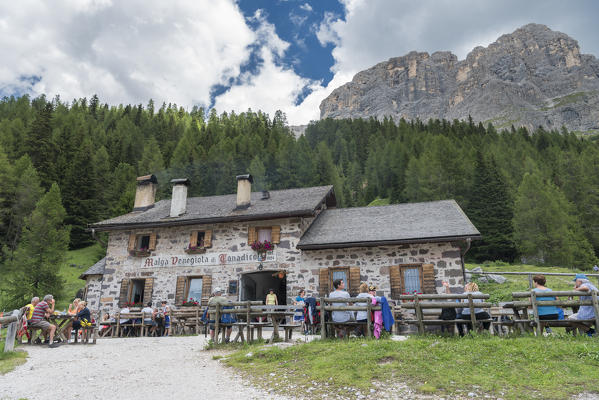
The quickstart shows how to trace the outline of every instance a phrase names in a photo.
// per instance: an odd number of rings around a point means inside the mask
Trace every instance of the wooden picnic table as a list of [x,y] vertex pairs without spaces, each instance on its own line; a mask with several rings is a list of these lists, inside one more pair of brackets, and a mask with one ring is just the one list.
[[273,343],[275,339],[279,339],[278,327],[279,329],[279,320],[284,319],[288,316],[293,316],[295,312],[289,311],[282,311],[272,309],[274,310],[265,310],[264,313],[265,316],[270,317],[273,325],[273,333],[268,343]]
[[57,327],[56,329],[55,336],[61,339],[64,343],[68,343],[70,336],[71,332],[66,332],[68,326],[70,321],[74,320],[74,315],[69,315],[57,314],[59,315],[54,314],[49,316],[49,322]]

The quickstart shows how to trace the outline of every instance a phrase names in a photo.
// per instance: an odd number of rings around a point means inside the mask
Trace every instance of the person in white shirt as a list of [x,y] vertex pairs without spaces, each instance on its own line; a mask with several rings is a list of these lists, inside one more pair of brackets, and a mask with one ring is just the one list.
[[[349,298],[351,297],[348,292],[344,290],[345,288],[345,282],[341,279],[336,279],[333,281],[333,285],[336,290],[330,293],[329,298]],[[333,322],[342,323],[349,321],[352,317],[352,313],[349,311],[333,311],[331,317]],[[346,336],[347,332],[347,328],[342,325],[334,325],[336,331],[337,337],[342,338]],[[336,306],[347,306],[347,303],[332,303]]]
[[154,319],[155,315],[155,311],[152,307],[152,303],[148,301],[148,304],[142,309],[142,313],[144,321],[144,325],[147,325],[151,327],[149,331],[150,334],[152,334],[156,331],[157,324]]

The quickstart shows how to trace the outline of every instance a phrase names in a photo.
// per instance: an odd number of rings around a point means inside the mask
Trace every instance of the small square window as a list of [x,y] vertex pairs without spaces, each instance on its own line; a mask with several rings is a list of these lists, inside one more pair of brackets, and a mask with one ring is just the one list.
[[141,235],[137,237],[136,246],[136,250],[141,251],[147,251],[149,250],[150,240],[150,235]]

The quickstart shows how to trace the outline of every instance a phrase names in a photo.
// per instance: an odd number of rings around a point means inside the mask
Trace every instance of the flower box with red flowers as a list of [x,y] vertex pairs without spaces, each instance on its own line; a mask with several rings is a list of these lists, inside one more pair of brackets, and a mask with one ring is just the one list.
[[199,302],[194,300],[195,299],[190,298],[188,301],[183,301],[182,304],[183,307],[197,307],[199,306]]
[[264,261],[268,252],[274,250],[274,246],[271,241],[264,240],[266,241],[256,241],[251,244],[251,248],[258,253],[260,260],[260,261]]
[[189,246],[184,249],[184,251],[188,254],[202,254],[206,252],[206,250],[202,243],[195,246]]
[[145,257],[150,256],[151,253],[149,249],[147,248],[139,248],[141,249],[130,250],[129,253],[131,256],[138,257]]

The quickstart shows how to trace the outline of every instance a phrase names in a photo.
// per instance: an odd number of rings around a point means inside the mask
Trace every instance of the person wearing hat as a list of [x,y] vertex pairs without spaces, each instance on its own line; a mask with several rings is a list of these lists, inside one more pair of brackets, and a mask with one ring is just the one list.
[[[574,279],[575,285],[574,290],[585,292],[590,294],[593,291],[597,292],[599,290],[590,282],[585,274],[576,274]],[[568,317],[569,320],[587,320],[595,318],[595,312],[593,306],[588,305],[580,306],[580,307],[577,313],[573,314]],[[595,330],[591,328],[587,323],[580,323],[575,325],[590,336],[594,334]],[[592,300],[592,296],[580,296],[580,300]]]
[[[225,297],[222,297],[223,290],[219,287],[214,288],[214,296],[209,300],[208,305],[209,307],[214,306],[217,304],[221,304],[221,308],[229,302]],[[216,312],[210,312],[210,336],[212,341],[216,340],[215,339],[215,326]],[[230,339],[232,327],[230,326],[226,328],[225,336],[225,342],[228,343]]]

